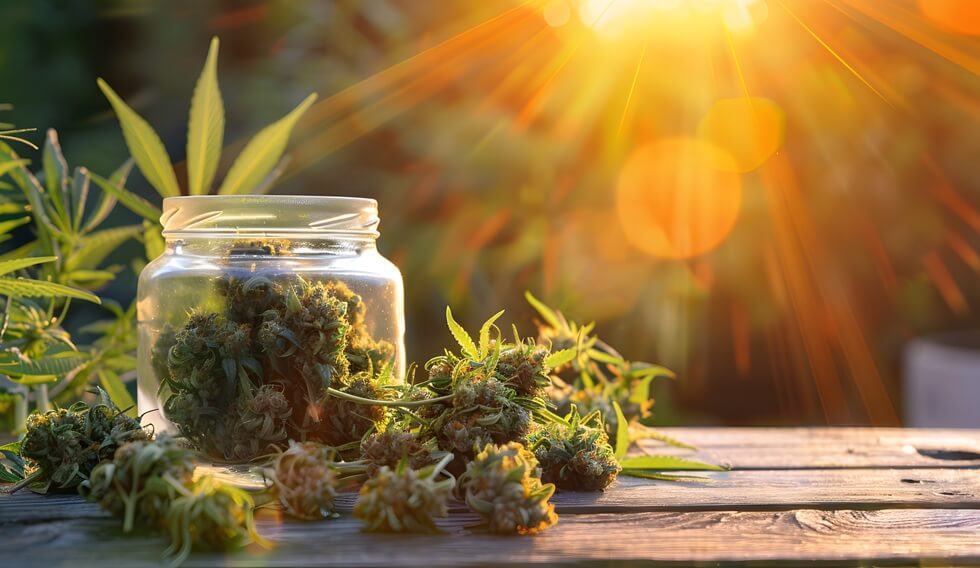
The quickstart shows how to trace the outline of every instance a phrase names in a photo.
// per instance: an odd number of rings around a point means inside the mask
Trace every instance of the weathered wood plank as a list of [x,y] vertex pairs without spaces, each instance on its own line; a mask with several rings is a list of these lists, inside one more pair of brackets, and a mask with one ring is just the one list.
[[[756,510],[771,511],[801,508],[827,509],[844,508],[980,508],[980,473],[973,470],[951,469],[922,469],[918,470],[755,470],[705,473],[708,481],[663,482],[622,477],[604,493],[560,492],[553,498],[559,512],[575,513],[730,510]],[[40,496],[22,492],[12,496],[0,496],[0,524],[69,518],[101,517],[102,513],[96,505],[86,503],[76,496]],[[338,500],[339,510],[350,510],[355,498],[354,494],[345,494]],[[465,511],[460,504],[450,510]]]
[[[448,536],[406,536],[362,534],[356,520],[348,518],[314,523],[283,523],[267,516],[259,519],[259,531],[277,544],[274,550],[266,551],[253,546],[233,554],[193,554],[185,566],[400,566],[620,564],[636,565],[732,561],[780,565],[812,563],[852,565],[868,561],[876,565],[916,563],[921,560],[940,559],[945,564],[980,563],[980,514],[974,510],[929,510],[841,511],[802,510],[783,512],[713,512],[564,515],[557,526],[535,537],[493,537],[465,528],[474,518],[457,515],[442,524]],[[0,534],[0,546],[5,552],[5,566],[160,566],[159,555],[165,545],[163,538],[143,536],[115,538],[116,523],[110,520],[82,519],[6,527]]]
[[725,463],[736,469],[861,468],[980,468],[980,430],[958,429],[842,428],[666,428],[659,431],[700,448],[697,452],[669,447],[652,440],[642,440],[639,445],[644,453],[679,455],[716,463]]

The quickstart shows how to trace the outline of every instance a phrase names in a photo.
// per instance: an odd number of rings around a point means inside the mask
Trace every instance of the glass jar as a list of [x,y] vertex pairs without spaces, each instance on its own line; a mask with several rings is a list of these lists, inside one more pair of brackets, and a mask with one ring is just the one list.
[[165,199],[162,223],[167,249],[141,272],[138,289],[138,407],[157,432],[176,432],[214,460],[239,464],[283,446],[290,440],[315,440],[337,446],[357,441],[375,426],[370,406],[357,406],[327,394],[330,388],[374,400],[383,396],[376,390],[388,382],[401,382],[404,371],[403,283],[399,270],[376,250],[379,223],[376,200],[355,198],[291,196],[190,196]]

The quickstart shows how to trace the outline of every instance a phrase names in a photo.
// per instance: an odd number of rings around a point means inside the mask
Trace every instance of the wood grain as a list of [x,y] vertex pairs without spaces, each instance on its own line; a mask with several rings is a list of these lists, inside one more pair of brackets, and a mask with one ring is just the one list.
[[667,446],[653,440],[641,440],[639,445],[643,453],[677,455],[715,463],[724,463],[735,469],[870,468],[980,468],[980,430],[945,429],[849,428],[666,428],[660,431],[699,448],[697,452]]
[[[863,562],[879,565],[906,564],[940,558],[944,564],[980,563],[980,516],[973,510],[935,510],[837,511],[799,510],[783,512],[713,512],[564,515],[557,526],[535,537],[496,537],[465,528],[475,518],[457,515],[441,525],[450,534],[438,536],[365,535],[356,521],[347,517],[333,521],[288,524],[269,517],[260,518],[259,531],[277,544],[274,550],[266,551],[253,546],[230,555],[194,554],[185,566],[399,566],[619,564],[640,565],[667,563],[738,561],[764,562],[776,565],[807,563],[852,565]],[[159,554],[165,546],[163,538],[142,536],[117,538],[114,520],[79,519],[4,528],[0,540],[11,566],[160,566]]]
[[[442,524],[449,536],[366,535],[349,513],[356,496],[347,493],[339,498],[340,520],[304,523],[284,520],[271,510],[260,514],[260,531],[276,542],[275,550],[264,551],[253,546],[230,555],[194,554],[186,566],[334,566],[567,565],[637,565],[733,562],[781,566],[791,564],[852,565],[857,564],[980,563],[980,430],[815,429],[669,429],[667,434],[700,446],[698,453],[669,449],[646,440],[641,446],[650,453],[673,453],[734,465],[734,471],[703,473],[710,481],[668,482],[622,478],[605,493],[559,493],[553,498],[562,518],[558,526],[536,537],[503,539],[466,528],[476,519],[457,503]],[[118,521],[76,496],[38,496],[25,492],[0,496],[0,566],[159,566],[165,539],[154,536],[121,537]]]
[[[603,513],[669,511],[744,510],[778,511],[799,508],[826,509],[849,508],[980,508],[980,473],[970,470],[952,470],[923,469],[919,470],[756,470],[706,473],[707,481],[665,482],[623,477],[603,493],[560,492],[552,499],[560,513]],[[37,496],[25,491],[12,496],[0,496],[0,524],[83,517],[96,518],[103,516],[97,505],[86,503],[76,496]],[[351,510],[355,496],[345,493],[337,502],[341,511]],[[451,511],[466,511],[460,503],[451,507]]]

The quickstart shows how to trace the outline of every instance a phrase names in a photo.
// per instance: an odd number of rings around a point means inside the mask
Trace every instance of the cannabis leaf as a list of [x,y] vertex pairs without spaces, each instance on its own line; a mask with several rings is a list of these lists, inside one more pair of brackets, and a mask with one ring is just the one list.
[[[82,299],[96,303],[101,303],[100,299],[95,295],[83,290],[48,281],[23,278],[0,277],[0,295],[15,297],[65,297]],[[30,266],[55,261],[57,257],[39,257],[37,258],[8,260],[0,263],[0,275],[6,274],[13,271]]]
[[121,125],[126,143],[137,165],[150,184],[164,197],[180,196],[180,190],[171,163],[169,155],[158,135],[148,123],[126,104],[104,80],[99,77],[97,84],[111,104]]
[[451,307],[447,306],[446,311],[446,315],[447,323],[451,333],[461,347],[463,354],[474,359],[480,359],[477,347],[473,340],[460,324],[454,318],[451,311]]
[[0,361],[0,373],[10,376],[13,381],[25,384],[35,384],[53,381],[58,377],[67,375],[77,370],[89,362],[90,358],[86,353],[71,351],[62,351],[43,358],[31,360],[18,360],[12,353]]
[[490,345],[490,332],[493,325],[496,320],[503,315],[504,310],[501,310],[486,321],[481,327],[479,333],[479,358],[484,359],[489,355]]
[[292,130],[299,118],[313,103],[317,97],[315,93],[310,95],[293,110],[280,120],[268,126],[255,135],[243,150],[232,166],[218,192],[220,194],[244,194],[261,183],[275,167],[283,153]]
[[566,364],[574,360],[577,355],[577,350],[573,348],[560,349],[562,350],[552,352],[545,360],[545,364],[552,369]]
[[161,210],[145,199],[127,190],[121,186],[91,172],[88,173],[92,180],[104,191],[113,195],[121,203],[133,212],[150,221],[157,222],[162,214]]
[[621,461],[626,456],[630,443],[629,429],[628,422],[623,413],[622,409],[617,401],[612,401],[617,420],[615,455],[617,459]]
[[[219,40],[216,36],[211,42],[207,58],[194,90],[190,107],[187,144],[188,195],[209,194],[219,165],[225,125],[224,108],[217,76]],[[287,160],[282,156],[295,124],[318,97],[312,93],[284,117],[259,131],[248,143],[232,165],[219,189],[218,194],[246,194],[250,192],[265,192],[280,175]],[[169,155],[154,129],[120,98],[104,80],[98,78],[98,85],[109,101],[119,120],[127,146],[137,165],[152,186],[165,198],[182,195]],[[122,181],[113,180],[112,184],[100,184],[126,206],[152,223],[157,223],[160,214],[157,208],[142,198],[124,189]],[[147,235],[147,252],[158,250],[156,235]],[[98,184],[100,179],[92,177]]]
[[562,327],[560,319],[557,313],[539,300],[529,291],[525,291],[525,298],[528,302],[549,325],[556,329],[561,328]]
[[195,87],[191,102],[187,144],[188,190],[191,195],[208,194],[219,163],[222,145],[224,126],[224,108],[217,78],[217,60],[219,45],[219,40],[216,36],[211,42],[206,62]]
[[624,470],[624,474],[628,470],[656,470],[660,471],[671,470],[710,471],[726,471],[724,467],[717,465],[689,459],[672,456],[660,455],[648,455],[644,456],[635,456],[625,457],[619,460]]

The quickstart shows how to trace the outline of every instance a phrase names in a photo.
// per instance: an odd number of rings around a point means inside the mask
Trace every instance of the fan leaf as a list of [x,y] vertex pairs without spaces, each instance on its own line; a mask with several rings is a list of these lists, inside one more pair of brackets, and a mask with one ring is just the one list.
[[187,144],[188,190],[191,195],[199,195],[209,193],[220,159],[225,121],[223,103],[217,77],[217,59],[219,48],[219,41],[217,37],[212,39],[206,61],[195,87],[191,102]]
[[99,87],[111,104],[121,125],[125,141],[137,165],[150,184],[164,197],[180,196],[180,192],[175,173],[172,167],[169,155],[158,135],[149,124],[125,103],[101,77],[97,82]]
[[311,94],[291,112],[278,121],[264,128],[252,138],[235,161],[218,192],[220,194],[245,194],[257,187],[276,166],[285,149],[293,128],[300,117],[316,100],[317,94]]
[[0,278],[0,295],[16,297],[64,297],[81,299],[98,304],[102,301],[95,295],[83,290],[52,282],[21,278]]
[[46,256],[44,257],[38,257],[8,260],[0,262],[0,275],[8,274],[15,271],[32,266],[57,260],[57,257],[51,256]]
[[87,172],[91,178],[103,190],[115,196],[118,201],[135,213],[148,220],[157,223],[162,214],[160,210],[147,200],[112,182],[92,172]]
[[479,354],[477,347],[470,336],[458,322],[453,317],[450,307],[447,305],[446,313],[447,324],[451,333],[461,347],[463,354],[474,359],[479,359]]
[[717,465],[673,456],[659,455],[654,455],[650,456],[631,456],[620,459],[620,465],[625,469],[637,469],[659,471],[677,470],[682,471],[725,471],[725,468]]
[[559,318],[556,312],[539,300],[529,291],[525,291],[525,299],[553,329],[560,329],[563,327]]

